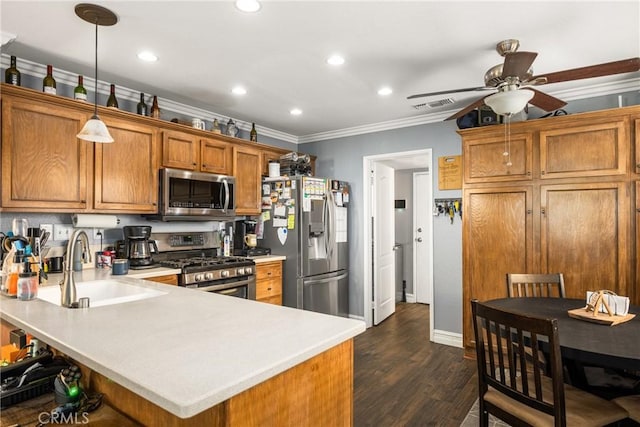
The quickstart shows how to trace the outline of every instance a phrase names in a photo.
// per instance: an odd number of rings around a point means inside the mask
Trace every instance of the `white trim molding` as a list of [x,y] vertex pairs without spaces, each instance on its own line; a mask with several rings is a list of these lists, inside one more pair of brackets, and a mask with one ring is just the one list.
[[441,330],[437,330],[433,329],[433,342],[436,343],[456,347],[463,348],[463,343],[462,334],[456,333]]

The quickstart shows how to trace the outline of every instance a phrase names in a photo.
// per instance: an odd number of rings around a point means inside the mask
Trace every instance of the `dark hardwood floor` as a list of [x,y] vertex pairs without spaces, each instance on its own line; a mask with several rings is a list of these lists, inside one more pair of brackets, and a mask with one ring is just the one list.
[[354,426],[460,426],[477,397],[476,361],[463,359],[463,349],[433,343],[429,341],[429,305],[400,303],[396,307],[396,313],[379,325],[371,328],[355,338],[354,355],[355,360],[354,377]]

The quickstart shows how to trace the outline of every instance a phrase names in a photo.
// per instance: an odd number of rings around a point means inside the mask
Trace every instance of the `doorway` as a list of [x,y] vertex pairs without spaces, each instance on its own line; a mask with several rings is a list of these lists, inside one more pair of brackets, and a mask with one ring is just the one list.
[[[381,235],[379,239],[376,234],[395,231],[395,218],[391,218],[392,223],[381,227],[376,227],[376,201],[383,200],[386,204],[395,199],[395,195],[389,198],[379,194],[377,170],[386,170],[381,165],[389,167],[396,172],[401,171],[411,172],[411,184],[413,191],[406,195],[406,203],[414,211],[411,217],[411,238],[403,246],[408,247],[404,259],[410,259],[409,264],[413,264],[411,271],[405,271],[404,277],[409,277],[409,281],[413,283],[412,293],[408,301],[415,302],[417,297],[423,302],[427,301],[431,302],[430,317],[430,339],[433,335],[433,314],[435,310],[433,295],[433,220],[430,207],[432,200],[432,149],[427,149],[363,157],[363,182],[367,183],[364,190],[364,199],[363,220],[365,241],[363,258],[364,262],[364,316],[367,327],[380,323],[385,318],[375,311],[380,309],[380,297],[387,296],[390,291],[396,293],[395,280],[390,284],[388,279],[376,280],[376,267],[382,262],[385,267],[385,277],[389,278],[388,258],[386,248],[377,251],[376,243],[389,241],[388,236]],[[387,298],[385,298],[384,315],[393,313],[394,308],[389,309]],[[419,213],[415,207],[416,200],[420,204]],[[417,255],[419,262],[413,261]],[[395,272],[395,261],[392,268]],[[385,259],[377,259],[385,255]],[[426,276],[427,280],[419,280]],[[416,274],[421,277],[416,279]],[[416,247],[418,243],[423,245]],[[419,237],[422,242],[418,242]]]

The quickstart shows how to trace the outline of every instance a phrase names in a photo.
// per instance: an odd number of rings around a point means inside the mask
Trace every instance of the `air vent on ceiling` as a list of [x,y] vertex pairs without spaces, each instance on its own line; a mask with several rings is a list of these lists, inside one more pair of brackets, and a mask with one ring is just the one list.
[[456,101],[452,98],[444,98],[439,100],[426,103],[416,104],[411,106],[415,109],[418,110],[429,108],[435,108],[451,104],[452,104]]

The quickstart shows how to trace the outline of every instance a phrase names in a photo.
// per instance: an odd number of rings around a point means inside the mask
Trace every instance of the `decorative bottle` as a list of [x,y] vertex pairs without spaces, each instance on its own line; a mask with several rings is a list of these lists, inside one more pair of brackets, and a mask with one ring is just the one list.
[[106,106],[112,108],[118,109],[118,104],[115,93],[115,85],[111,83],[110,88],[110,94],[108,98]]
[[47,75],[44,77],[43,82],[43,92],[55,95],[56,93],[56,82],[53,76],[53,70],[52,65],[47,65]]
[[212,128],[212,132],[214,133],[221,134],[221,129],[217,118],[214,118]]
[[153,98],[151,110],[151,117],[158,118],[160,118],[160,111],[158,103],[158,100],[156,95],[154,95]]
[[87,98],[87,92],[83,85],[83,76],[79,74],[78,79],[78,85],[75,87],[74,92],[74,98],[75,100],[84,101],[86,102]]
[[257,132],[255,127],[255,123],[252,123],[252,127],[250,133],[250,140],[254,142],[257,142]]
[[147,112],[148,110],[147,105],[144,100],[144,93],[140,93],[140,101],[137,105],[137,114],[144,115],[142,116],[147,116]]
[[21,75],[16,65],[16,57],[11,55],[10,62],[10,67],[6,69],[5,74],[5,82],[12,85],[21,86]]

